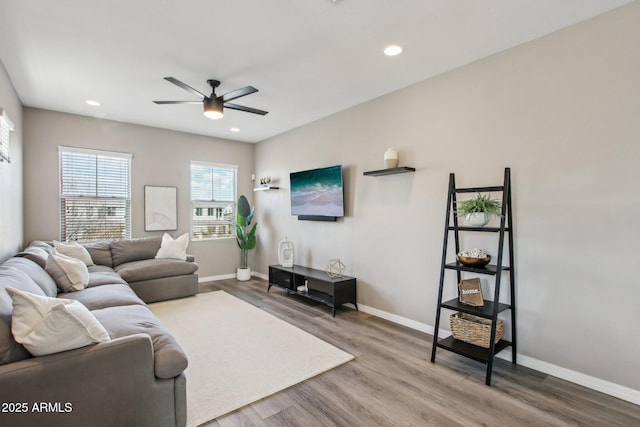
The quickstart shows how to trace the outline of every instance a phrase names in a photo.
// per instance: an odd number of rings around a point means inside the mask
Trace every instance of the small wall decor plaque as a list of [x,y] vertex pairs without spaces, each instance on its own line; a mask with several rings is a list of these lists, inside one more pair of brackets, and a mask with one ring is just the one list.
[[480,278],[474,278],[472,279],[465,279],[460,282],[459,286],[459,302],[468,305],[479,307],[483,306],[484,304],[482,293]]

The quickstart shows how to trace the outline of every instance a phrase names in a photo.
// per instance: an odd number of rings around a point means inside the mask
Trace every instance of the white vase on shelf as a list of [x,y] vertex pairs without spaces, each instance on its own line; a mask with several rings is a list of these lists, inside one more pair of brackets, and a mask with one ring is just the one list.
[[388,148],[385,152],[384,154],[384,158],[385,168],[394,168],[398,166],[398,153],[394,150],[392,148]]

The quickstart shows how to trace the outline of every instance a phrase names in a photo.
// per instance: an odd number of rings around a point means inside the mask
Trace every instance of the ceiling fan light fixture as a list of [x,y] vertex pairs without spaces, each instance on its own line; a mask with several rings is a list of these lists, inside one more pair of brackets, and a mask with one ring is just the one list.
[[208,118],[213,120],[217,120],[223,118],[223,105],[222,101],[216,98],[208,98],[203,101],[204,109],[204,115]]

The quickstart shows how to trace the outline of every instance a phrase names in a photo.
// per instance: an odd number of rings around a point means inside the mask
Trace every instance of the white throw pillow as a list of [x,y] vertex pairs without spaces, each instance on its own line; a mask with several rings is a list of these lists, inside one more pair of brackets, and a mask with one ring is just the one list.
[[76,242],[71,241],[71,242],[64,243],[54,240],[53,244],[56,250],[61,254],[74,258],[79,259],[84,262],[86,266],[94,265],[93,261],[90,254],[86,248]]
[[162,240],[160,249],[159,249],[155,258],[166,258],[175,259],[186,260],[186,251],[189,243],[188,232],[182,235],[175,239],[172,238],[168,233],[164,233]]
[[51,252],[46,262],[45,269],[54,280],[60,289],[64,292],[68,292],[82,290],[87,286],[89,279],[89,275],[87,267],[81,260],[60,254],[55,247]]
[[13,300],[12,333],[16,341],[24,346],[32,355],[39,356],[65,351],[89,345],[95,343],[109,341],[110,337],[105,329],[85,306],[78,301],[60,298],[53,298],[37,295],[11,288],[6,288]]

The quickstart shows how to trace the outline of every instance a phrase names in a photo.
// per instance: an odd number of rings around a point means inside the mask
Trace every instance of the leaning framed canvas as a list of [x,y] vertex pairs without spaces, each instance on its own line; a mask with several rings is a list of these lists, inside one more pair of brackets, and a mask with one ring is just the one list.
[[160,231],[177,230],[177,187],[149,186],[145,186],[145,231]]
[[481,283],[479,278],[474,278],[472,279],[465,279],[460,282],[459,287],[459,301],[464,304],[474,306],[480,307],[484,305],[483,295],[482,294]]

